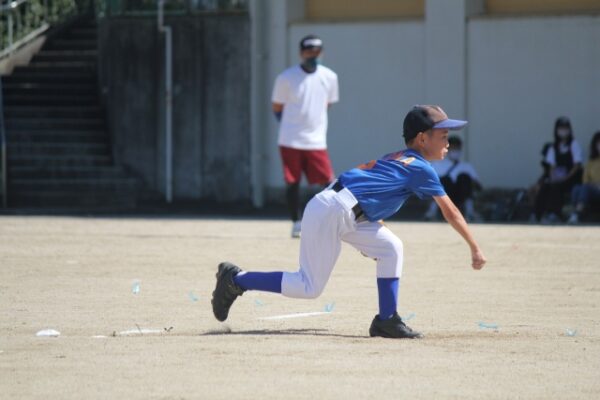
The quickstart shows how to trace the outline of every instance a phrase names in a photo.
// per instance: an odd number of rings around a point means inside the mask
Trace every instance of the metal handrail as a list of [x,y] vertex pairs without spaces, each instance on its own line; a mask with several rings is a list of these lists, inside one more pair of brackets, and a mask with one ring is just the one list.
[[16,0],[4,2],[0,0],[3,4],[0,5],[0,17],[3,21],[0,24],[0,58],[8,56],[18,48],[24,44],[34,39],[45,31],[49,29],[51,25],[62,22],[70,17],[78,14],[82,14],[84,9],[89,10],[93,0]]

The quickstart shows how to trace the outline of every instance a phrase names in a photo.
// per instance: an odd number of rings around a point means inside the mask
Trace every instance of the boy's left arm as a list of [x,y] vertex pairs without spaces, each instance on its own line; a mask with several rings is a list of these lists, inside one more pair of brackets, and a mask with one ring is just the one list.
[[447,222],[461,235],[470,247],[472,260],[472,268],[478,270],[482,268],[487,261],[481,249],[474,238],[468,227],[467,223],[461,213],[451,200],[447,195],[441,196],[433,196]]

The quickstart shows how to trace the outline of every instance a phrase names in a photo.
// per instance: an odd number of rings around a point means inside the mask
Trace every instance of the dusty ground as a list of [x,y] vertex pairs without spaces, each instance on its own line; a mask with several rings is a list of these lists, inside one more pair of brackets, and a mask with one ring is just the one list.
[[[468,249],[448,225],[392,222],[389,226],[405,241],[405,265],[401,291],[401,315],[412,317],[408,324],[426,334],[425,340],[401,341],[368,338],[368,326],[377,309],[374,263],[346,245],[325,293],[317,300],[291,300],[274,295],[249,292],[237,301],[226,324],[218,323],[211,314],[210,299],[217,262],[227,259],[254,270],[295,269],[299,241],[288,238],[290,223],[280,220],[172,218],[85,218],[0,216],[0,397],[4,399],[83,399],[106,398],[133,399],[330,399],[335,398],[354,399],[595,399],[600,398],[600,227],[562,227],[478,225],[472,226],[490,261],[483,271],[470,270]],[[294,319],[260,320],[264,317],[325,310],[334,307],[331,313]],[[35,337],[37,331],[51,327],[61,332],[58,338]],[[123,331],[155,329],[163,332],[126,335]],[[131,293],[134,279],[140,280],[140,294]],[[480,328],[479,322],[498,325],[498,329]]]

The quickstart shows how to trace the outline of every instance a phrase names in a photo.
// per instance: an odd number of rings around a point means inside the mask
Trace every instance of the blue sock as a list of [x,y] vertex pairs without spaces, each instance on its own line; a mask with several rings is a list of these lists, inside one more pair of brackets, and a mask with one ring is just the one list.
[[399,286],[399,278],[378,278],[377,281],[379,301],[379,320],[385,320],[393,316],[397,309]]
[[281,285],[283,272],[242,272],[234,277],[234,282],[242,288],[246,290],[257,290],[277,293],[281,293]]

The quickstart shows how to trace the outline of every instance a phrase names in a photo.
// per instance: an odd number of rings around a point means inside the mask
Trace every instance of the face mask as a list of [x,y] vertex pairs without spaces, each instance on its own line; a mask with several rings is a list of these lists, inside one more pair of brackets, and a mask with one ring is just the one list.
[[458,161],[460,159],[461,155],[461,150],[457,150],[453,149],[454,150],[449,150],[447,156],[450,160],[454,161]]
[[559,128],[558,130],[557,128],[557,134],[559,138],[564,139],[568,138],[569,134],[570,134],[570,130],[568,129],[563,128]]
[[312,57],[304,60],[303,65],[309,70],[316,70],[317,67],[320,63],[320,58],[318,57]]

